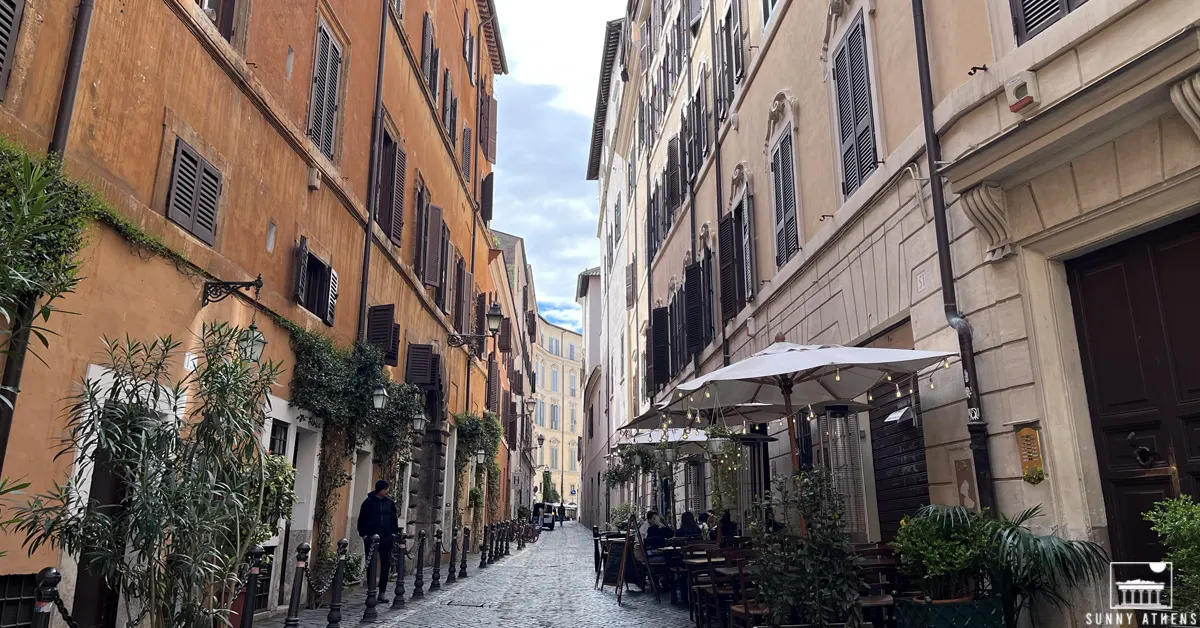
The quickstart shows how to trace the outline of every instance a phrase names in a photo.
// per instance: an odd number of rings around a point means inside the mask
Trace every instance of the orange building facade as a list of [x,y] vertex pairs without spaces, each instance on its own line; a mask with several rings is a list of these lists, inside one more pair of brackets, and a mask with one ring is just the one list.
[[[378,345],[388,356],[392,379],[414,383],[429,393],[429,424],[395,495],[409,532],[453,526],[454,413],[484,411],[489,378],[487,353],[447,342],[452,335],[480,333],[485,309],[493,300],[491,205],[496,143],[495,76],[507,71],[494,3],[484,0],[131,0],[97,3],[91,17],[64,154],[68,176],[87,181],[123,217],[187,261],[174,263],[149,253],[104,223],[91,224],[81,256],[84,280],[62,306],[77,315],[54,316],[49,325],[57,335],[36,361],[27,359],[2,465],[2,475],[32,481],[31,492],[43,492],[71,472],[70,457],[52,458],[63,429],[64,398],[99,370],[103,337],[172,335],[191,348],[204,322],[225,321],[244,326],[255,320],[269,342],[264,357],[293,365],[287,332],[271,314],[347,346],[360,338]],[[59,108],[79,3],[65,0],[0,0],[0,132],[31,152],[42,152],[65,122]],[[297,506],[268,549],[281,559],[311,537],[321,433],[290,403],[290,376],[286,371],[272,398],[271,423],[264,428],[263,446],[287,455],[297,469]],[[27,557],[18,538],[0,536],[0,577],[29,575],[50,564],[64,570],[63,598],[74,600],[77,569],[69,556],[45,549]],[[369,445],[347,464],[353,479],[341,490],[334,536],[352,536],[357,507],[376,476]],[[261,275],[264,284],[258,302],[245,294],[202,306],[205,281],[250,281]],[[284,576],[271,576],[269,608],[283,602]],[[510,378],[497,376],[505,393]]]

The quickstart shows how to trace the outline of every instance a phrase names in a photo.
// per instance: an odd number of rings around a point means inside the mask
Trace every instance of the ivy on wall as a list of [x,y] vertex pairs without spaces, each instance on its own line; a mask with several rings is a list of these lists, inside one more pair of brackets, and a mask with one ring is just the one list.
[[[502,427],[497,416],[486,410],[482,416],[466,412],[455,414],[456,438],[455,470],[457,479],[454,490],[454,521],[462,523],[464,513],[460,509],[462,491],[465,483],[465,472],[480,449],[485,452],[485,463],[476,467],[475,483],[477,487],[486,484],[487,490],[485,501],[489,501],[489,510],[493,516],[498,512],[500,501],[498,497],[499,485],[499,467],[495,460],[498,453],[502,434]],[[482,524],[482,509],[475,507],[472,525],[478,530]]]

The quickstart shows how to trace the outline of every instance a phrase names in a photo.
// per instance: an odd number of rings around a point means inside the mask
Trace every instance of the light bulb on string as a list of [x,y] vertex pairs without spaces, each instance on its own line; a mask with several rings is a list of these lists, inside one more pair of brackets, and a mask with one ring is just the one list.
[[873,394],[872,392],[868,392],[868,402],[872,402],[873,400]]
[[929,380],[929,387],[930,389],[934,389],[935,387],[933,377],[931,376]]
[[835,376],[835,381],[841,381],[840,374],[840,368],[838,368],[836,373]]
[[711,392],[707,390],[705,390],[705,397],[706,399],[711,398]]
[[899,385],[897,383],[895,386],[895,396],[896,398],[900,398],[902,396]]
[[908,389],[908,394],[913,394],[914,390],[912,385],[910,383],[910,385]]
[[887,381],[892,381],[892,376],[889,372],[887,375]]
[[949,358],[945,358],[943,362],[943,367],[947,369],[951,368],[950,367],[950,363]]

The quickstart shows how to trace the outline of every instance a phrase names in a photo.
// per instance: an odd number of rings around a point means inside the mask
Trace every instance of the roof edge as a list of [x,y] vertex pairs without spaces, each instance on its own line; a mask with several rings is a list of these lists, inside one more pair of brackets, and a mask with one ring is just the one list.
[[606,25],[604,46],[601,63],[600,77],[598,86],[586,180],[598,180],[605,123],[607,118],[607,109],[611,86],[611,79],[616,53],[621,41],[621,34],[625,21],[623,17],[609,21]]

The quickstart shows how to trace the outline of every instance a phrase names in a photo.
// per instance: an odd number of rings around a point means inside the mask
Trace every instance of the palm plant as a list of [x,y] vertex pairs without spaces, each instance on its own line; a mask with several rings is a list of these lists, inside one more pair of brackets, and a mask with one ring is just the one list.
[[1054,534],[1040,535],[1030,530],[1029,523],[1043,514],[1041,506],[1037,505],[1022,511],[1014,517],[988,517],[959,506],[930,505],[923,508],[916,516],[933,518],[947,532],[981,524],[986,545],[983,549],[981,577],[987,580],[985,591],[1001,599],[1006,628],[1015,628],[1022,613],[1037,601],[1044,601],[1058,608],[1069,605],[1066,595],[1069,590],[1095,581],[1107,570],[1108,556],[1104,549],[1093,541],[1065,539]]

